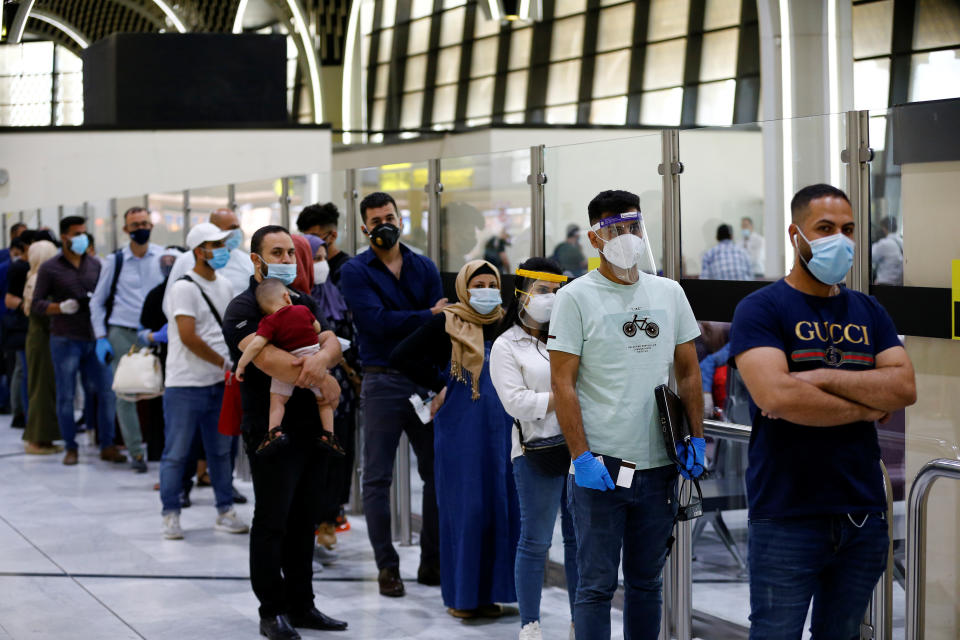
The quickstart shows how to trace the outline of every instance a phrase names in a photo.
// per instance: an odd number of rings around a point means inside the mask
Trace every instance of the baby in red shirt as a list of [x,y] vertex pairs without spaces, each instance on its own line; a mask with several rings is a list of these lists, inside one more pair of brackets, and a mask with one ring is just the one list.
[[[267,316],[261,319],[255,336],[244,350],[237,366],[236,375],[238,380],[243,381],[245,369],[260,353],[267,344],[271,344],[298,357],[308,356],[320,350],[318,335],[322,330],[321,326],[307,307],[293,304],[286,286],[277,278],[267,278],[257,287],[255,294],[258,305]],[[288,441],[281,426],[285,411],[285,405],[294,391],[294,386],[273,377],[270,388],[269,429],[264,439],[257,449],[258,454],[272,453]],[[333,430],[334,412],[339,402],[339,393],[326,395],[319,387],[311,387],[317,401],[322,430],[317,443],[343,457],[345,453]]]

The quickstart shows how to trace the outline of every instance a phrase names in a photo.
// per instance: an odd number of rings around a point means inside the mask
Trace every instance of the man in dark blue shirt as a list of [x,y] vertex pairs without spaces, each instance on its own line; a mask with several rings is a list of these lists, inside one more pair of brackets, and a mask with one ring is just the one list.
[[788,277],[750,295],[738,305],[731,330],[730,351],[755,404],[747,474],[751,600],[751,639],[800,638],[811,598],[814,602],[810,629],[814,638],[856,638],[870,596],[885,567],[889,540],[880,452],[874,421],[886,421],[891,413],[912,404],[916,399],[913,368],[889,316],[874,298],[839,286],[854,262],[854,220],[846,194],[830,185],[814,185],[798,191],[791,204],[792,222],[788,231],[797,256]]
[[390,354],[398,344],[446,306],[439,273],[432,261],[413,252],[399,242],[401,220],[394,199],[386,193],[378,192],[366,196],[360,203],[363,231],[369,239],[371,247],[345,263],[341,269],[341,288],[356,323],[359,354],[364,373],[361,394],[364,439],[363,500],[369,535],[377,563],[380,594],[397,598],[405,593],[399,572],[399,557],[392,543],[389,498],[395,456],[401,433],[405,431],[416,454],[419,473],[423,481],[423,521],[420,539],[421,555],[418,583],[439,586],[438,522],[433,469],[434,452],[432,423],[423,425],[409,400],[414,393],[426,397],[427,391],[396,370],[389,368]]

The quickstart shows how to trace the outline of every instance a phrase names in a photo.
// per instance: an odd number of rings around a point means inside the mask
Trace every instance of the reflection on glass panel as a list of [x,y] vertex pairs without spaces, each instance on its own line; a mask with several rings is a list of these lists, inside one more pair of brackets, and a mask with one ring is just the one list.
[[370,128],[375,131],[380,131],[384,128],[385,116],[385,111],[386,99],[378,99],[373,102],[372,119]]
[[393,29],[387,29],[380,32],[380,36],[377,63],[386,63],[390,61],[393,54],[392,48],[393,36]]
[[960,49],[956,49],[918,54],[914,54],[911,58],[911,68],[909,101],[922,101],[952,98],[960,96]]
[[[110,224],[111,206],[109,200],[97,200],[86,203],[85,213],[87,220],[86,226],[87,230],[93,237],[93,243],[97,254],[104,255],[111,249],[112,235]],[[55,237],[59,237],[59,226],[56,217],[56,209],[52,208],[52,224],[47,222],[51,216],[42,217],[42,223],[49,226]],[[82,208],[77,215],[84,215]],[[118,237],[123,233],[118,229]],[[140,203],[142,207],[142,198]]]
[[876,152],[884,149],[886,141],[886,131],[887,119],[886,115],[878,116],[871,115],[869,122],[869,133],[870,147]]
[[513,31],[511,35],[511,41],[508,65],[510,70],[521,68],[526,68],[529,64],[533,30],[530,27]]
[[578,13],[583,13],[586,9],[587,0],[556,0],[554,10],[554,17],[558,18],[561,17]]
[[429,48],[431,22],[431,18],[427,18],[410,22],[408,36],[408,54],[412,55],[424,52]]
[[245,236],[245,243],[248,244],[251,237],[256,230],[264,226],[273,224],[278,225],[283,224],[280,200],[282,192],[281,180],[263,180],[236,184],[235,189],[236,212],[240,220],[240,224]]
[[420,55],[407,58],[407,66],[404,78],[404,92],[415,91],[423,89],[425,85],[425,80],[427,60],[427,55]]
[[482,10],[477,10],[475,21],[474,38],[480,38],[495,35],[500,32],[500,25],[498,21],[487,19]]
[[854,61],[854,101],[856,110],[885,109],[889,99],[888,95],[890,76],[890,58],[881,58],[872,60]]
[[229,207],[228,189],[226,185],[215,187],[193,189],[189,189],[190,221],[191,228],[198,224],[209,221],[209,215],[215,210]]
[[382,0],[382,10],[380,26],[382,28],[392,27],[395,23],[396,17],[396,10],[397,0]]
[[566,62],[553,64],[549,67],[547,101],[547,105],[553,105],[573,102],[577,100],[579,89],[579,81],[581,61],[577,59]]
[[524,109],[526,104],[526,100],[528,77],[528,70],[509,72],[506,79],[506,92],[505,107],[506,111],[518,111]]
[[917,0],[916,7],[913,46],[914,50],[955,45],[960,44],[960,5],[954,0]]
[[643,85],[643,90],[674,86],[682,84],[685,55],[686,39],[680,39],[646,46]]
[[698,92],[696,122],[701,125],[720,126],[726,126],[732,124],[733,116],[736,84],[736,80],[726,80],[718,82],[703,84],[698,87]]
[[583,50],[584,16],[580,15],[562,20],[558,20],[554,24],[550,58],[551,61],[563,60],[582,56]]
[[889,54],[891,49],[893,22],[893,0],[882,0],[882,1],[857,5],[853,6],[852,11],[853,53],[855,58],[859,58]]
[[598,124],[621,125],[625,124],[628,100],[625,95],[620,97],[609,98],[593,101],[591,106],[590,119],[590,124]]
[[548,107],[545,111],[545,117],[547,124],[572,124],[576,123],[577,117],[577,105],[567,105]]
[[[184,213],[183,191],[164,193],[152,193],[147,195],[147,207],[150,212],[151,220],[154,226],[151,235],[151,241],[157,244],[184,246]],[[129,240],[122,232],[118,231],[119,240],[122,245]],[[118,222],[118,230],[123,226],[122,216]],[[136,205],[143,205],[141,201],[136,203]]]
[[684,35],[688,32],[689,0],[651,0],[650,5],[649,16],[648,41],[653,41],[666,39]]
[[597,43],[597,51],[603,51],[617,49],[631,46],[633,36],[634,14],[634,4],[626,4],[602,10],[600,14]]
[[[530,171],[529,150],[522,150],[441,160],[441,181],[444,185],[441,202],[441,271],[456,272],[469,260],[486,257],[505,273],[512,273],[516,265],[530,256],[531,193],[526,178]],[[501,261],[500,248],[506,252],[507,264]]]
[[710,30],[737,25],[740,20],[740,14],[741,4],[740,0],[707,0],[705,9],[704,22],[704,30]]
[[[564,243],[572,224],[580,229],[579,243],[585,260],[600,257],[588,242],[587,231],[590,225],[587,213],[588,204],[599,192],[611,189],[623,189],[639,195],[645,224],[658,270],[662,269],[662,217],[661,199],[662,181],[657,172],[661,154],[660,137],[657,133],[637,137],[583,144],[547,147],[545,151],[545,172],[548,178],[545,188],[545,247],[548,255],[555,255],[557,247]],[[587,267],[581,263],[579,267],[575,264],[562,265],[573,275],[580,275]]]
[[374,98],[384,98],[387,94],[389,83],[389,64],[380,64],[376,70],[376,75],[374,93]]
[[464,35],[464,30],[465,8],[460,7],[443,13],[441,20],[440,46],[458,45],[463,41]]
[[472,78],[494,74],[496,69],[498,41],[498,38],[490,38],[488,39],[476,41],[473,46],[470,77]]
[[370,193],[381,191],[388,193],[395,199],[402,223],[401,234],[401,241],[417,253],[427,254],[428,206],[427,195],[424,190],[428,177],[426,163],[399,163],[357,170],[358,189],[361,199]]
[[410,15],[411,19],[421,18],[431,14],[433,10],[433,0],[411,0],[411,8]]
[[640,120],[642,124],[677,126],[680,122],[683,93],[682,87],[660,91],[653,91],[644,93],[641,98],[641,113]]
[[467,106],[467,118],[474,118],[488,116],[492,111],[492,102],[494,86],[494,77],[488,77],[470,81],[469,88]]
[[703,38],[700,72],[700,80],[704,82],[734,77],[736,73],[738,39],[739,29],[728,29],[721,31],[705,34]]
[[440,50],[437,60],[437,68],[436,85],[456,83],[459,75],[460,55],[461,51],[460,47],[450,47],[445,49]]
[[419,129],[422,122],[423,92],[416,92],[403,95],[401,114],[401,128],[406,129]]
[[433,121],[438,123],[453,122],[456,114],[457,85],[449,85],[451,86],[438,87],[434,94],[434,102]]
[[630,50],[622,50],[598,55],[595,60],[594,82],[592,94],[594,98],[626,94],[628,89],[629,73],[631,54]]

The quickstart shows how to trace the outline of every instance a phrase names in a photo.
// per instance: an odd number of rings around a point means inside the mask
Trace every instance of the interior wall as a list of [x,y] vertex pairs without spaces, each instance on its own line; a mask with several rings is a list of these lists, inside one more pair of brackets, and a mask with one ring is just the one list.
[[[956,214],[960,193],[960,161],[906,165],[902,167],[902,202],[904,233],[904,282],[905,286],[950,287],[951,260],[960,258],[960,236],[957,232]],[[906,410],[906,461],[908,482],[926,462],[937,457],[957,458],[957,447],[960,439],[960,341],[907,337],[906,347],[916,369],[918,402]],[[960,482],[942,478],[935,486],[929,500],[926,566],[926,638],[936,640],[960,638],[960,536]]]

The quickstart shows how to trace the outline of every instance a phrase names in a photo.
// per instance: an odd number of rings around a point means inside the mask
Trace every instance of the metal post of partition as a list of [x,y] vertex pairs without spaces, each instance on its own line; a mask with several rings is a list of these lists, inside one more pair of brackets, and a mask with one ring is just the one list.
[[880,464],[884,480],[886,506],[886,517],[889,539],[885,569],[872,594],[863,620],[861,624],[860,640],[892,640],[892,592],[893,570],[893,499],[892,484],[885,465],[881,459]]
[[109,247],[111,252],[115,251],[118,247],[118,240],[117,217],[118,213],[117,208],[117,202],[116,198],[111,198],[109,204],[110,226],[110,242]]
[[64,209],[63,205],[58,205],[57,209],[57,213],[58,223],[63,220],[64,214]]
[[351,491],[350,510],[352,514],[359,515],[363,513],[362,486],[362,462],[364,455],[361,411],[355,413],[355,446],[354,467],[351,480]]
[[8,246],[10,243],[8,237],[8,214],[3,212],[2,217],[2,229],[0,229],[0,238],[4,247]]
[[672,575],[671,561],[669,557],[662,572],[662,596],[661,619],[659,640],[670,640],[673,636],[672,608],[671,603],[676,599],[672,596],[674,583]]
[[344,246],[350,248],[355,254],[357,251],[357,207],[359,195],[356,186],[356,169],[347,169],[345,173],[345,188],[344,197],[346,205],[345,218],[345,231]]
[[907,549],[906,556],[906,621],[905,636],[906,640],[921,640],[924,634],[925,567],[927,503],[932,486],[937,479],[944,477],[960,479],[960,460],[938,459],[929,462],[919,471],[914,480],[909,495],[907,509],[908,524],[906,538]]
[[227,206],[231,211],[235,211],[237,206],[236,197],[236,188],[235,184],[227,184]]
[[410,461],[410,445],[406,433],[401,435],[396,457],[396,487],[400,545],[407,546],[412,545],[411,502]]
[[187,237],[190,227],[190,199],[189,190],[183,190],[183,240],[184,246],[187,246]]
[[679,155],[679,132],[675,129],[661,131],[662,159],[657,171],[662,177],[663,254],[664,258],[663,271],[664,276],[678,281],[681,274],[680,222],[680,174],[684,171]]
[[428,257],[439,267],[441,260],[441,194],[443,190],[443,185],[441,181],[441,160],[432,158],[428,163],[428,179],[424,189],[427,195],[429,217],[428,218],[428,239],[427,249]]
[[285,177],[281,179],[281,193],[280,197],[281,221],[282,226],[289,230],[291,221],[290,218],[290,205],[291,201],[290,196],[290,190],[289,179]]
[[870,195],[869,164],[873,157],[873,151],[869,146],[869,111],[848,111],[847,116],[846,148],[841,152],[841,161],[847,164],[847,189],[853,211],[856,228],[856,241],[857,249],[851,275],[850,288],[868,293],[871,281],[870,256]]
[[545,145],[540,145],[530,146],[530,163],[531,169],[526,181],[531,187],[531,256],[545,256],[545,209],[544,186],[548,180],[545,172],[544,159]]

